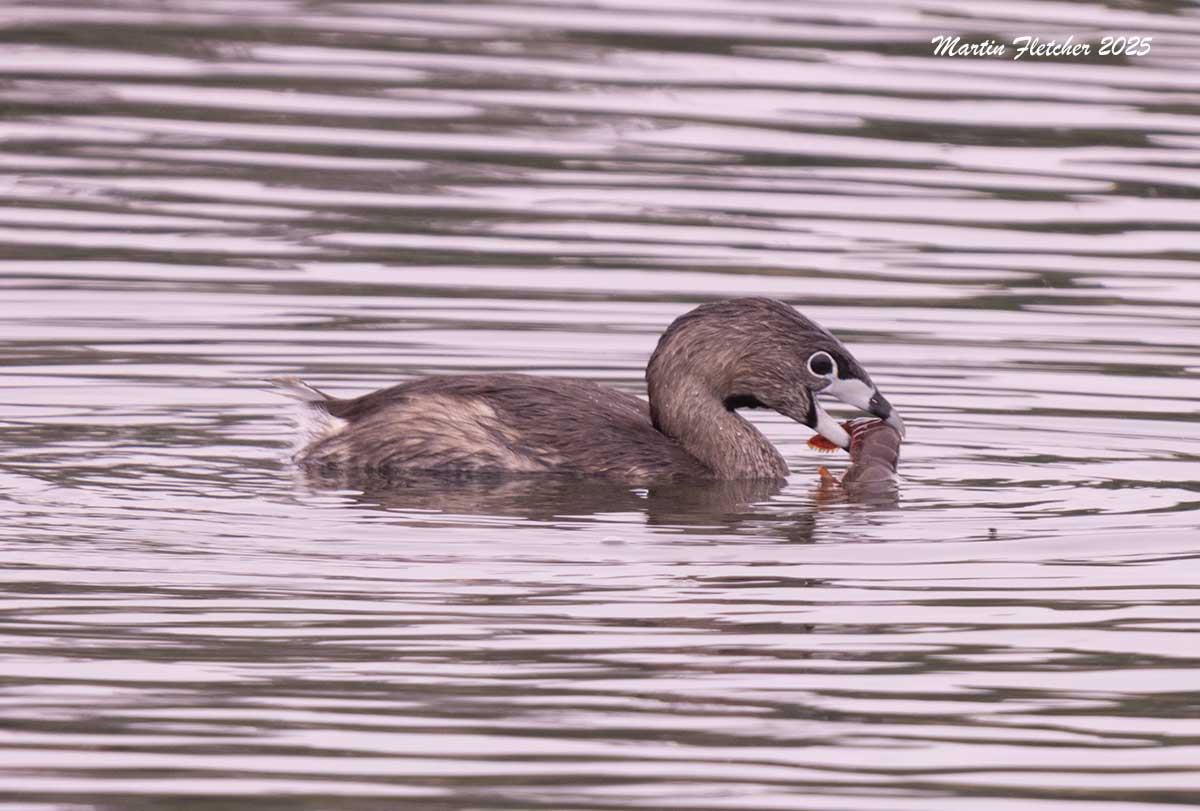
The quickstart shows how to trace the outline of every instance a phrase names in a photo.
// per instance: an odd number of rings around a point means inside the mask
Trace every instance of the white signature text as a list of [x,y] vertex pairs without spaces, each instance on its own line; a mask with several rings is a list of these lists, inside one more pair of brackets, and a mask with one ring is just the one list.
[[[993,39],[969,41],[957,35],[939,35],[932,38],[933,56],[974,57],[1001,57],[1008,56],[1015,61],[1027,56],[1044,58],[1092,56],[1094,44],[1089,42],[1077,42],[1073,34],[1063,39],[1045,39],[1039,36],[1025,35],[1014,37],[1007,43]],[[1096,51],[1097,56],[1144,56],[1150,52],[1152,37],[1124,36],[1103,36]]]

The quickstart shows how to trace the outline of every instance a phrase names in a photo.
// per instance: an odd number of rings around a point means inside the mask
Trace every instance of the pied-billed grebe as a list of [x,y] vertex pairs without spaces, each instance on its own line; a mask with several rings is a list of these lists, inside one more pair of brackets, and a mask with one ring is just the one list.
[[294,378],[274,381],[285,394],[302,402],[309,443],[295,457],[302,465],[355,473],[542,473],[605,477],[622,481],[778,479],[788,474],[784,458],[754,426],[736,413],[739,408],[769,408],[814,429],[841,447],[849,448],[850,436],[815,400],[819,391],[879,416],[903,434],[903,423],[846,348],[833,335],[786,304],[766,298],[742,298],[702,305],[676,319],[661,337],[646,370],[649,402],[590,381],[511,374],[484,374],[422,378],[351,399],[332,398]]

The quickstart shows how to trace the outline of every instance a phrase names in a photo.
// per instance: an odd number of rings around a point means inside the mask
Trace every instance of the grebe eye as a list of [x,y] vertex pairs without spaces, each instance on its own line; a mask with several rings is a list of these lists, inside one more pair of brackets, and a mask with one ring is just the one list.
[[811,355],[808,360],[808,368],[811,373],[817,376],[830,376],[836,367],[830,355],[823,351],[818,351]]

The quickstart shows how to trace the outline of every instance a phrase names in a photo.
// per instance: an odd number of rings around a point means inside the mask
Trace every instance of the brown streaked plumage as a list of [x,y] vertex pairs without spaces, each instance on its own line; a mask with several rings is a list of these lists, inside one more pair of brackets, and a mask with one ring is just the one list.
[[646,370],[649,402],[590,381],[511,374],[483,374],[422,378],[351,399],[333,398],[293,378],[275,381],[285,394],[302,403],[307,442],[295,457],[300,464],[346,472],[472,474],[505,473],[597,476],[626,482],[779,479],[788,473],[783,457],[757,429],[735,412],[740,408],[769,408],[848,442],[848,438],[816,403],[814,393],[823,389],[850,392],[880,416],[889,417],[892,410],[845,347],[829,333],[784,303],[764,298],[744,298],[703,305],[678,318],[663,334]]

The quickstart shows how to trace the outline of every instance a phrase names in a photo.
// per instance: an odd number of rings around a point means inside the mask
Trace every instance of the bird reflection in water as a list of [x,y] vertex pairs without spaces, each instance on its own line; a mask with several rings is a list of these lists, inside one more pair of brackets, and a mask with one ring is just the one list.
[[653,484],[641,486],[587,478],[534,475],[487,475],[457,476],[421,475],[351,476],[335,469],[310,466],[295,470],[304,486],[312,490],[349,492],[354,504],[390,510],[427,512],[447,516],[490,516],[558,524],[569,531],[570,521],[614,514],[641,515],[646,526],[675,529],[685,534],[730,534],[803,543],[814,542],[820,516],[846,504],[873,511],[897,508],[900,495],[894,481],[836,482],[823,478],[808,486],[782,479]]

